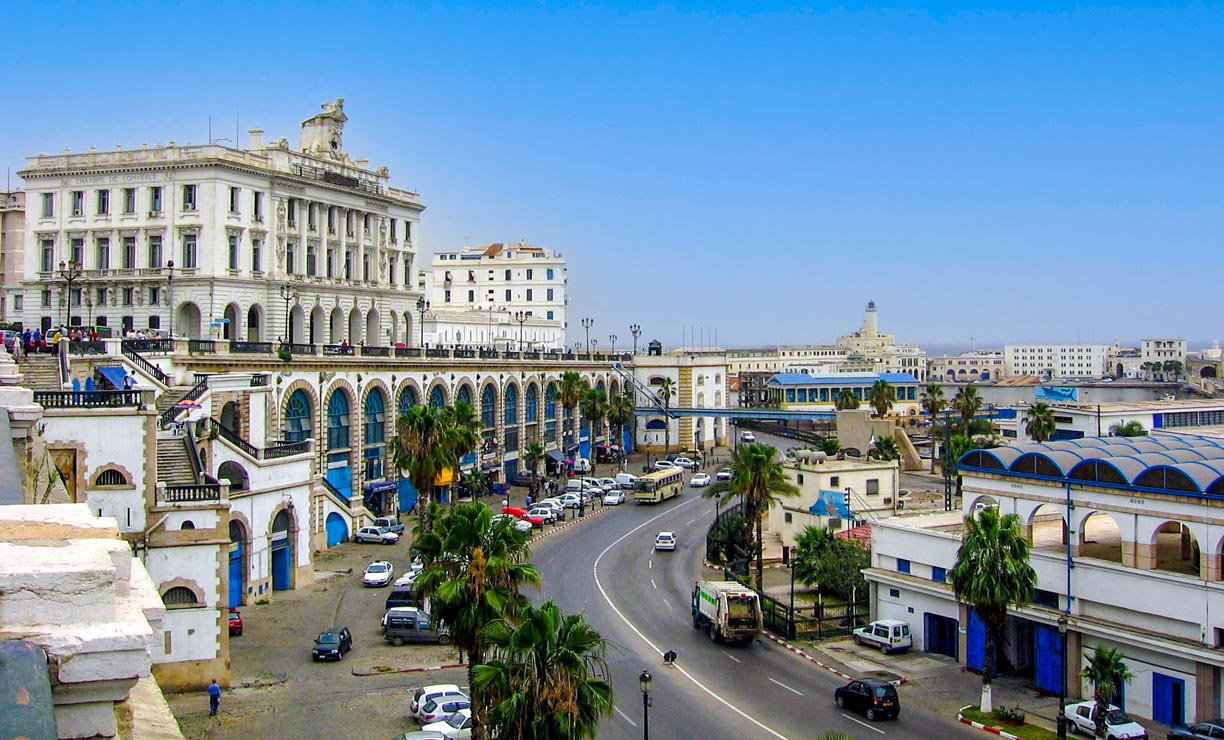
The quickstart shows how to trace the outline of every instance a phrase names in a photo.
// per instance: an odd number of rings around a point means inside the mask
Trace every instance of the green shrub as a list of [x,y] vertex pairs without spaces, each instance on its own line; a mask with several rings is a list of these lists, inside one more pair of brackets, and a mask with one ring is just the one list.
[[1005,724],[1016,725],[1024,724],[1026,720],[1026,714],[1020,707],[1008,707],[1001,705],[992,712],[992,716],[998,721]]

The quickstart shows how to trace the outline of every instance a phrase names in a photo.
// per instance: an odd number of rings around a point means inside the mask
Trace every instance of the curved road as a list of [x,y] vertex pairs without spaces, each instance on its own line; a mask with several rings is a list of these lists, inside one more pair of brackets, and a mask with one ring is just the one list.
[[[702,571],[704,534],[714,515],[714,503],[688,487],[681,496],[655,506],[640,506],[630,502],[537,543],[532,557],[544,576],[544,596],[555,600],[567,613],[583,613],[610,643],[609,665],[617,699],[616,712],[600,731],[600,738],[632,740],[643,736],[643,708],[637,679],[644,668],[652,673],[650,733],[653,738],[700,738],[808,740],[828,730],[840,730],[855,738],[922,740],[929,738],[980,738],[980,732],[906,702],[906,687],[901,688],[902,712],[898,721],[870,723],[860,716],[838,710],[832,702],[833,689],[846,681],[766,640],[742,648],[713,643],[705,633],[691,628],[690,598],[693,581]],[[674,553],[653,552],[654,535],[660,530],[676,530],[679,546]],[[665,667],[660,654],[669,649],[679,653],[676,667]]]

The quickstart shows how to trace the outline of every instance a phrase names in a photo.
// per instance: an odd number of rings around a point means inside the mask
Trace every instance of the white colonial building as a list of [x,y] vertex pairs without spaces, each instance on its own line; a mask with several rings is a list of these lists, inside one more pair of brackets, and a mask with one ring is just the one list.
[[667,380],[671,381],[672,393],[666,407],[677,410],[670,416],[660,411],[658,415],[639,418],[636,442],[652,451],[703,450],[727,443],[728,424],[726,416],[700,416],[700,408],[727,409],[727,364],[725,350],[678,348],[664,355],[658,342],[651,342],[649,353],[635,355],[632,371],[635,385],[638,389],[634,405],[661,407],[662,401],[659,392]]
[[24,257],[25,192],[21,191],[4,192],[0,190],[0,321],[6,322],[13,321],[18,313],[19,307],[14,306],[15,300],[21,297],[21,283],[24,266]]
[[339,99],[303,123],[296,148],[282,138],[265,145],[262,130],[252,128],[247,149],[210,144],[157,146],[30,157],[23,173],[27,196],[22,307],[18,316],[25,326],[95,325],[126,333],[131,330],[171,332],[194,339],[270,341],[278,337],[292,343],[387,346],[412,341],[418,294],[413,283],[421,203],[417,194],[390,187],[388,170],[351,157],[343,147],[344,103]]
[[1042,378],[1099,378],[1107,373],[1107,357],[1111,349],[1109,345],[1071,345],[1067,344],[1031,345],[1008,344],[1004,348],[1004,372],[1006,376],[1033,375]]
[[[1204,436],[1161,434],[1138,438],[1100,437],[972,451],[959,460],[958,470],[964,480],[963,508],[960,512],[880,521],[873,526],[872,567],[865,573],[873,588],[873,613],[880,618],[902,618],[911,624],[917,649],[950,656],[979,671],[983,666],[984,627],[974,612],[957,603],[947,580],[960,543],[962,520],[984,506],[997,506],[1003,514],[1016,514],[1032,547],[1031,562],[1039,578],[1033,602],[1010,610],[996,659],[1000,671],[1028,675],[1036,689],[1057,695],[1065,680],[1069,697],[1091,697],[1092,686],[1081,683],[1078,674],[1096,645],[1119,648],[1134,678],[1114,701],[1133,713],[1167,724],[1202,720],[1220,715],[1224,656],[1224,516],[1220,515],[1224,486],[1224,442]],[[1058,617],[1067,617],[1067,667],[1062,673]]]
[[955,383],[995,381],[1005,377],[1005,360],[1002,352],[984,350],[945,356],[933,357],[928,360],[928,376],[931,381]]

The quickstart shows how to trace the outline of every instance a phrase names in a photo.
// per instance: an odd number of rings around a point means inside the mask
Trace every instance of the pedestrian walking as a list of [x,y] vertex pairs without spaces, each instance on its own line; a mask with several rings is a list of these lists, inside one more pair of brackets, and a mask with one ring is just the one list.
[[207,691],[209,696],[210,716],[215,716],[218,711],[220,702],[221,690],[215,679],[213,679],[208,687]]

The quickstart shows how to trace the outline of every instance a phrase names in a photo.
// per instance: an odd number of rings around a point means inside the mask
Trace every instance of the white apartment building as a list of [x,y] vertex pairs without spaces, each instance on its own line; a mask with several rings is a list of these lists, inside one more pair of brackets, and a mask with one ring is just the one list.
[[895,336],[879,333],[877,306],[871,301],[867,305],[862,326],[858,331],[839,337],[835,345],[819,345],[800,347],[727,349],[728,368],[732,375],[748,372],[796,372],[823,373],[851,372],[908,373],[924,382],[927,374],[926,353],[917,346],[896,344]]
[[[1092,687],[1078,677],[1096,645],[1119,648],[1134,678],[1114,701],[1128,711],[1167,724],[1197,721],[1220,715],[1224,661],[1224,525],[1219,494],[1224,493],[1224,443],[1203,436],[1158,434],[1140,438],[1094,437],[969,452],[957,464],[965,486],[962,511],[909,518],[897,517],[873,525],[872,567],[864,573],[872,585],[873,613],[877,618],[899,618],[910,622],[917,649],[950,656],[975,669],[983,667],[984,627],[974,612],[957,602],[946,580],[961,541],[962,519],[982,506],[997,506],[1003,514],[1016,514],[1032,547],[1030,561],[1039,576],[1033,602],[1009,610],[1002,641],[997,642],[999,671],[1031,675],[1034,688],[1057,695],[1064,682],[1072,701],[1092,695]],[[1061,671],[1062,644],[1056,620],[1067,616],[1067,666]]]
[[510,351],[563,351],[565,347],[564,331],[560,322],[547,320],[523,310],[509,311],[496,310],[434,311],[432,305],[423,315],[424,345],[430,347],[487,347]]
[[11,322],[16,314],[14,310],[14,299],[21,296],[21,282],[24,266],[25,193],[21,191],[4,192],[0,191],[0,322]]
[[1006,376],[1029,375],[1053,378],[1077,378],[1100,377],[1107,373],[1107,359],[1110,349],[1109,345],[1072,345],[1064,344],[1042,345],[1009,345],[1004,346],[1004,372]]
[[[430,275],[425,276],[431,309],[448,315],[485,314],[491,325],[494,316],[502,316],[517,329],[517,316],[524,316],[536,324],[542,345],[534,348],[559,349],[565,345],[567,286],[566,262],[560,253],[521,243],[496,243],[471,247],[455,252],[441,252],[432,258]],[[494,344],[500,335],[490,326],[487,332],[480,332],[478,322],[476,327],[452,342],[458,344]],[[445,337],[451,330],[463,331],[455,324],[438,333]]]
[[[1173,338],[1169,339],[1145,339],[1141,340],[1140,350],[1141,368],[1151,368],[1147,375],[1153,379],[1172,380],[1185,373],[1185,368],[1187,352],[1187,341],[1182,338]],[[1164,370],[1165,363],[1175,362],[1180,369],[1180,374],[1170,370]],[[1161,366],[1160,372],[1154,369],[1157,364]]]
[[894,515],[898,507],[900,471],[897,461],[836,459],[808,450],[796,450],[795,457],[782,460],[782,469],[787,481],[799,490],[798,496],[779,499],[768,508],[767,531],[780,537],[782,545],[793,548],[796,544],[796,537],[808,527],[843,532],[863,523]]
[[1004,353],[995,351],[980,351],[929,358],[928,363],[928,377],[931,381],[944,382],[961,382],[993,381],[1006,377]]
[[415,259],[422,206],[417,194],[390,187],[387,167],[371,168],[366,158],[353,159],[343,148],[344,102],[339,98],[303,122],[296,148],[282,138],[265,145],[262,129],[251,129],[247,149],[210,144],[157,146],[30,157],[22,175],[27,185],[25,249],[22,306],[14,312],[26,326],[97,325],[120,331],[155,329],[197,339],[222,339],[267,342],[279,337],[294,343],[392,346],[416,335]]

